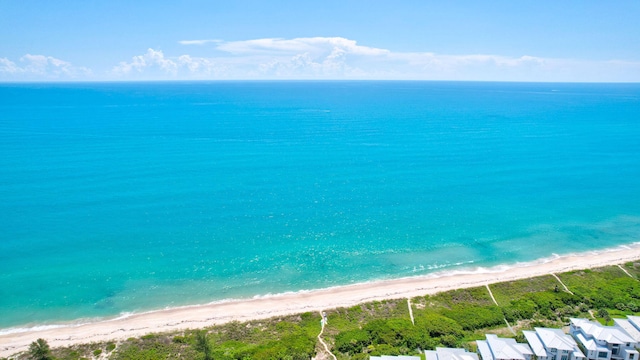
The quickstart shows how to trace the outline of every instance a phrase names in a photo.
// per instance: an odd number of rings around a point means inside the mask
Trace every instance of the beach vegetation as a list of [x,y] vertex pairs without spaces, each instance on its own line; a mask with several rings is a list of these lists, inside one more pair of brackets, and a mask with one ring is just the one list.
[[562,321],[568,317],[587,314],[589,307],[580,296],[565,291],[563,285],[554,277],[550,275],[534,278],[495,284],[490,286],[497,301],[501,306],[506,321],[515,322],[530,319],[544,319],[554,321]]
[[568,287],[591,308],[596,309],[616,309],[616,304],[634,304],[640,302],[640,288],[637,280],[629,276],[616,266],[593,269],[589,271],[581,270],[558,275]]
[[432,311],[427,311],[420,314],[414,314],[416,326],[431,337],[433,338],[437,338],[448,335],[459,337],[464,333],[462,326],[459,323],[452,319]]
[[620,266],[623,268],[634,278],[637,280],[640,280],[640,262],[629,262],[622,265]]
[[364,330],[347,330],[338,334],[335,339],[335,345],[336,349],[342,353],[347,353],[353,355],[362,352],[365,347],[369,346],[372,342],[371,336],[368,331]]
[[501,309],[497,306],[457,305],[449,310],[445,310],[441,313],[449,318],[454,320],[465,330],[472,330],[484,328],[489,328],[495,326],[504,324],[504,315]]
[[109,359],[120,360],[127,360],[140,359],[144,360],[161,359],[175,359],[179,358],[198,359],[202,359],[202,355],[192,347],[181,344],[173,343],[171,334],[151,334],[154,336],[145,336],[138,339],[133,339],[125,341],[117,346],[112,353],[109,354]]
[[30,344],[28,352],[31,360],[48,360],[53,359],[50,347],[46,340],[40,338]]
[[520,320],[528,319],[532,318],[536,310],[536,303],[529,299],[521,299],[517,300],[513,300],[508,303],[508,305],[503,306],[502,309],[503,314],[506,320],[510,322],[514,322]]
[[495,305],[486,287],[483,286],[477,287],[462,289],[458,289],[440,293],[425,297],[431,302],[431,307],[435,307],[438,305],[448,308],[452,308],[458,305],[494,306]]
[[395,356],[402,355],[406,353],[406,351],[404,352],[397,348],[390,345],[385,344],[381,344],[376,346],[372,346],[369,353],[370,356],[375,356],[390,355]]
[[177,335],[173,337],[172,341],[179,344],[186,344],[187,342],[187,338],[186,340],[185,336],[179,335]]
[[206,330],[197,332],[195,337],[196,341],[196,347],[198,351],[202,352],[204,360],[213,360],[211,345],[210,345]]
[[546,275],[533,278],[497,283],[489,285],[496,300],[500,306],[505,306],[510,304],[511,302],[527,298],[532,294],[542,292],[549,292],[560,293],[556,290],[559,283],[552,275]]
[[56,348],[51,348],[51,358],[58,360],[82,360],[94,358],[93,353],[96,349],[96,346],[100,347],[103,345],[99,343],[91,343],[89,344],[80,344],[68,347]]

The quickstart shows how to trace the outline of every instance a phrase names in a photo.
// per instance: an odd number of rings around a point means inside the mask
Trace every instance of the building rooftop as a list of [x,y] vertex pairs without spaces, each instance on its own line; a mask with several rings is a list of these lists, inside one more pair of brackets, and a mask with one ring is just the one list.
[[477,341],[478,349],[483,360],[499,360],[503,359],[510,360],[522,360],[526,359],[525,355],[534,355],[528,344],[519,344],[514,339],[506,338],[499,338],[498,336],[491,334],[486,334],[486,341]]
[[435,351],[431,350],[425,350],[426,360],[479,360],[478,355],[474,353],[467,352],[465,349],[457,348],[442,348],[438,347]]
[[567,335],[559,329],[545,328],[540,328],[536,327],[535,330],[538,336],[544,345],[547,349],[554,348],[560,350],[573,351],[577,347],[577,343],[571,337]]
[[577,339],[581,342],[587,351],[607,351],[608,353],[608,348],[605,347],[601,345],[598,345],[593,339],[589,339],[585,338],[583,334],[579,333],[575,335]]
[[638,316],[628,315],[627,317],[630,322],[637,328],[640,329],[640,316]]
[[572,318],[570,320],[572,325],[582,330],[583,333],[594,338],[596,341],[604,341],[610,344],[623,344],[636,342],[625,332],[618,328],[613,326],[604,326],[596,322],[594,322],[586,319]]
[[632,324],[630,320],[626,319],[613,319],[614,322],[616,326],[620,328],[636,342],[640,342],[640,331]]
[[537,335],[535,331],[522,331],[533,352],[538,358],[548,356],[543,343]]

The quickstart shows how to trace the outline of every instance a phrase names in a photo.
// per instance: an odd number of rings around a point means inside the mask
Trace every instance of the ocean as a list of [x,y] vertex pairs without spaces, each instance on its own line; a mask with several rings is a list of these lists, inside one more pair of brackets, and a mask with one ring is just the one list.
[[610,248],[640,241],[640,84],[602,84],[372,81],[368,82],[240,82],[0,83],[0,329],[10,331],[21,328],[115,317],[130,313],[441,272],[468,271],[499,265],[511,266],[565,254]]

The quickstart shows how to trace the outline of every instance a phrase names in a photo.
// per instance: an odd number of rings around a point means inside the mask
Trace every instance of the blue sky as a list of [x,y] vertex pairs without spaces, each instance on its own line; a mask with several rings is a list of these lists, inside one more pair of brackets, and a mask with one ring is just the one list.
[[0,0],[0,81],[36,81],[276,79],[398,79],[423,80],[563,81],[640,81],[640,1],[555,0],[521,1],[429,1],[324,0],[320,2],[302,1],[218,1],[186,0],[180,1]]

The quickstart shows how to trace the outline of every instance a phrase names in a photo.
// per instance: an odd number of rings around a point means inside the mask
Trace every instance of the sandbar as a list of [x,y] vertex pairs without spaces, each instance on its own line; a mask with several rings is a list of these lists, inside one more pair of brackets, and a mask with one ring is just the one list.
[[534,277],[554,273],[613,265],[640,260],[640,242],[611,249],[553,257],[532,262],[498,266],[490,268],[470,268],[466,270],[435,273],[428,275],[356,284],[316,290],[282,294],[241,300],[233,300],[202,305],[182,307],[123,316],[114,319],[62,326],[54,328],[35,328],[24,331],[0,334],[0,357],[6,357],[21,351],[27,350],[30,343],[39,338],[45,338],[52,347],[67,346],[74,344],[107,341],[115,341],[132,337],[138,337],[148,333],[174,331],[192,328],[201,328],[236,320],[243,321],[268,318],[311,311],[316,312],[378,300],[415,297],[455,289],[479,286],[494,283]]

